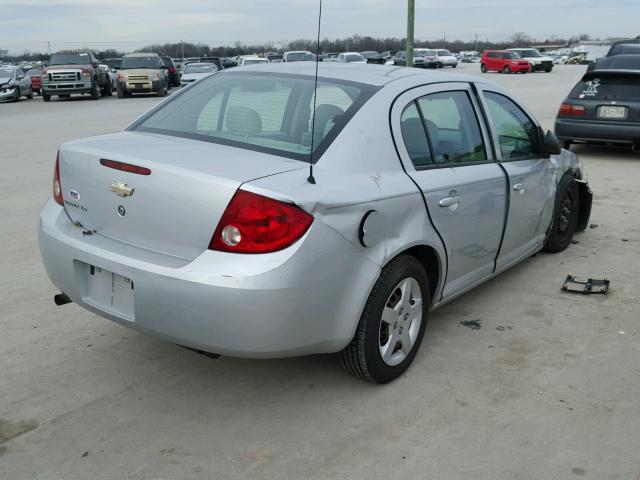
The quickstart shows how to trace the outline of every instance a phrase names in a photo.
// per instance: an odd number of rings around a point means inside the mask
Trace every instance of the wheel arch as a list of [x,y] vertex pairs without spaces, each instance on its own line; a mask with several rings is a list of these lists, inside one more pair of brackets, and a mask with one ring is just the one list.
[[440,256],[434,247],[423,244],[415,245],[397,253],[388,259],[383,268],[393,260],[401,255],[407,255],[415,258],[424,266],[429,282],[429,292],[432,305],[436,298],[436,294],[441,288],[442,273],[445,268]]

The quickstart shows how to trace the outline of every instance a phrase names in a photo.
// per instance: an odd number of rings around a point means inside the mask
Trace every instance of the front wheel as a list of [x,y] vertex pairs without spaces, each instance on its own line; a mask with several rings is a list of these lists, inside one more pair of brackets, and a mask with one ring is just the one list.
[[42,93],[43,101],[48,102],[51,100],[51,95],[47,94],[42,91]]
[[90,92],[92,100],[98,100],[100,97],[100,90],[98,85],[96,81],[95,80],[92,84],[91,92]]
[[20,91],[19,87],[16,87],[16,90],[14,100],[15,102],[19,102],[21,101],[21,97],[22,95]]
[[382,384],[390,382],[403,374],[412,362],[420,346],[425,330],[430,299],[428,278],[423,266],[415,257],[401,255],[389,263],[382,271],[367,300],[352,342],[340,354],[343,365],[347,371],[364,380]]
[[551,228],[544,246],[542,250],[552,253],[557,253],[562,251],[567,248],[570,243],[577,228],[579,209],[579,190],[574,178],[569,175],[565,175],[561,180],[556,191],[556,198]]

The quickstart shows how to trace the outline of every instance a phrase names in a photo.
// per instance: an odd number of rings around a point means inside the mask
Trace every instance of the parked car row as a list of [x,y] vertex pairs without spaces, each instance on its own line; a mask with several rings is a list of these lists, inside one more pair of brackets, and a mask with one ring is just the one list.
[[537,49],[531,48],[515,48],[504,50],[484,50],[480,62],[480,67],[483,74],[491,71],[508,74],[513,73],[526,73],[538,71],[551,72],[553,68],[554,62],[553,58],[542,55]]

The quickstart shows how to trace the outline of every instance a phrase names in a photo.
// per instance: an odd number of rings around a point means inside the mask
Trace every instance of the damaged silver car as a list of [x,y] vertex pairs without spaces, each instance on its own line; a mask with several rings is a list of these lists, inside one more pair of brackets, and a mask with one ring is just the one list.
[[385,384],[407,370],[419,349],[431,311],[541,250],[557,252],[567,248],[575,232],[586,227],[591,209],[591,193],[576,155],[562,149],[553,133],[545,133],[532,116],[501,87],[477,78],[386,66],[320,64],[316,85],[314,63],[305,62],[227,70],[182,89],[120,132],[62,144],[55,166],[52,197],[40,213],[39,244],[48,276],[59,290],[58,303],[73,302],[115,322],[196,350],[239,357],[266,358],[339,352],[346,369],[362,379]]

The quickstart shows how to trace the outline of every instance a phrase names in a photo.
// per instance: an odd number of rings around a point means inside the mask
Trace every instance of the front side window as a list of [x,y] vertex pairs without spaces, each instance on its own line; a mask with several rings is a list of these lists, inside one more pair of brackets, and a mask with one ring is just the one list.
[[270,153],[307,162],[313,145],[313,156],[315,161],[329,145],[353,115],[378,88],[372,86],[348,81],[339,81],[320,78],[318,82],[315,114],[314,137],[311,137],[314,85],[314,79],[310,77],[269,73],[229,73],[211,76],[197,83],[156,110],[132,125],[129,129],[184,137]]
[[433,94],[418,98],[418,105],[422,113],[433,151],[433,159],[435,164],[450,164],[487,161],[487,157],[477,116],[467,92],[463,91],[452,91]]
[[490,92],[485,92],[485,98],[487,102],[488,112],[497,133],[503,161],[527,159],[540,156],[537,128],[530,118],[513,101],[502,95]]

